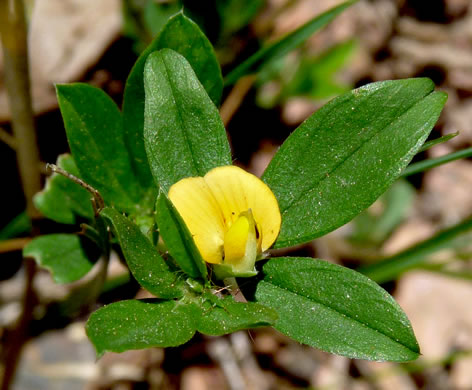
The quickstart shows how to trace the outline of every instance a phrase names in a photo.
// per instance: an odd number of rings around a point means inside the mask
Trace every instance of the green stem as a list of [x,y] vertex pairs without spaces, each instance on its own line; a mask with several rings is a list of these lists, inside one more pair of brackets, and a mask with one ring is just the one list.
[[359,268],[358,271],[364,274],[375,281],[381,283],[393,280],[401,274],[411,269],[416,268],[424,264],[427,260],[428,256],[442,249],[454,246],[455,240],[461,235],[472,230],[472,217],[462,222],[438,233],[431,238],[409,248],[389,258],[383,260],[375,264]]
[[434,146],[444,143],[459,135],[459,131],[454,133],[448,134],[436,139],[435,139],[425,142],[418,152],[419,153],[427,150]]
[[407,167],[402,174],[401,177],[406,177],[435,167],[441,165],[463,158],[467,158],[472,156],[472,147],[465,149],[442,156],[437,158],[429,159],[414,163]]
[[65,177],[79,185],[89,192],[93,196],[92,201],[95,213],[95,216],[98,216],[99,212],[105,208],[105,204],[103,198],[98,190],[97,190],[90,185],[79,178],[71,174],[65,170],[54,164],[46,164],[46,169],[50,169],[54,173],[60,174]]

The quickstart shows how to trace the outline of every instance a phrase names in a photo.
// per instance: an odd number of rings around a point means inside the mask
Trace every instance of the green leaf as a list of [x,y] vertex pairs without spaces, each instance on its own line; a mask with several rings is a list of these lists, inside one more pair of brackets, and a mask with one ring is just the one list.
[[220,34],[227,39],[228,36],[236,32],[247,25],[255,16],[264,4],[264,0],[226,0],[215,2],[216,9],[219,15],[221,22],[220,30],[222,30]]
[[147,290],[160,298],[168,299],[181,297],[183,294],[183,283],[176,274],[171,271],[156,249],[145,235],[141,231],[139,227],[115,210],[110,208],[106,208],[101,211],[101,215],[110,222],[117,237],[129,268],[131,272],[139,284]]
[[239,65],[226,76],[224,80],[225,85],[230,85],[234,83],[243,76],[257,71],[270,62],[287,54],[299,46],[309,38],[314,33],[332,21],[338,15],[348,7],[355,3],[355,1],[348,1],[331,9],[316,17],[294,31],[290,33],[276,42],[269,45],[261,49]]
[[133,41],[133,51],[138,54],[144,51],[155,35],[154,28],[156,28],[158,32],[172,15],[179,11],[180,7],[178,4],[156,4],[154,0],[121,0],[122,8],[122,29],[123,35],[129,38]]
[[52,234],[35,238],[24,247],[22,256],[34,258],[38,265],[47,269],[52,273],[54,280],[58,283],[69,283],[78,280],[90,271],[100,254],[98,247],[85,237],[72,234]]
[[19,214],[14,218],[4,227],[0,231],[0,240],[5,240],[11,238],[16,237],[25,233],[29,233],[32,229],[32,225],[31,220],[25,211]]
[[57,85],[57,95],[60,109],[62,114],[71,151],[82,179],[100,192],[108,204],[115,205],[122,210],[131,211],[141,199],[142,193],[132,170],[128,152],[124,144],[121,114],[113,101],[100,89],[84,84]]
[[90,317],[86,326],[86,332],[96,349],[99,358],[107,351],[116,352],[122,352],[132,349],[141,349],[153,347],[171,347],[180,345],[191,339],[195,332],[193,313],[197,308],[192,305],[187,305],[174,301],[144,300],[125,300],[108,305],[94,312]]
[[472,217],[463,221],[458,224],[439,232],[432,237],[388,258],[383,259],[377,263],[359,268],[358,271],[379,283],[383,283],[395,279],[403,273],[409,270],[420,267],[429,260],[430,255],[442,249],[456,246],[457,240],[465,233],[472,231]]
[[446,142],[453,138],[455,138],[458,134],[459,136],[459,132],[454,132],[456,133],[451,133],[432,140],[425,142],[423,146],[420,148],[419,152],[422,152],[431,148],[432,147]]
[[218,336],[235,332],[241,330],[273,325],[276,321],[278,317],[276,311],[260,304],[250,302],[246,303],[239,302],[235,302],[232,296],[220,299],[210,293],[206,295],[207,300],[202,309],[201,317],[197,326],[197,330],[202,333],[207,335]]
[[136,224],[140,229],[143,234],[155,245],[157,245],[159,238],[158,230],[156,224],[155,220],[154,215],[137,215],[131,217],[132,222]]
[[161,32],[158,37],[158,46],[160,49],[167,48],[171,49],[182,55],[189,62],[195,73],[198,79],[215,105],[219,106],[223,88],[223,81],[219,64],[214,52],[213,46],[201,30],[197,24],[180,12],[169,20]]
[[434,92],[434,84],[428,79],[409,79],[375,83],[359,88],[332,100],[303,123],[285,142],[270,163],[263,176],[263,180],[270,186],[278,200],[282,215],[282,228],[274,247],[289,246],[308,241],[332,231],[350,220],[375,201],[400,174],[421,146],[438,118],[447,98],[444,93]]
[[215,104],[218,104],[222,93],[222,80],[221,71],[211,44],[197,25],[183,14],[179,13],[169,20],[162,31],[140,56],[129,75],[125,87],[123,105],[123,114],[125,141],[131,155],[134,169],[144,186],[150,186],[153,181],[145,151],[143,131],[144,125],[144,116],[145,96],[143,74],[146,61],[151,53],[164,48],[169,48],[183,55],[191,65],[201,83]]
[[146,28],[152,35],[152,37],[156,36],[168,22],[170,18],[176,14],[181,10],[182,6],[179,1],[169,2],[160,2],[158,3],[152,0],[147,2],[144,11],[144,19]]
[[353,220],[353,231],[349,238],[356,243],[372,245],[379,245],[383,243],[392,232],[407,216],[415,196],[415,190],[412,185],[403,180],[398,180],[381,196],[377,202],[380,202],[380,213],[377,209],[373,211],[376,205],[364,211]]
[[170,254],[183,271],[193,278],[201,278],[206,279],[207,275],[207,271],[206,264],[202,258],[200,253],[194,242],[193,238],[191,234],[180,215],[171,202],[162,191],[157,198],[156,207],[156,221],[159,228],[159,232],[163,239]]
[[68,293],[65,299],[54,302],[52,305],[51,311],[62,317],[71,318],[75,318],[82,315],[85,309],[89,308],[96,303],[97,300],[103,291],[104,283],[107,277],[107,274],[109,262],[109,257],[105,255],[98,260],[88,275],[86,279],[81,281],[68,289]]
[[347,92],[352,88],[349,85],[343,84],[337,81],[334,76],[347,62],[357,47],[356,41],[351,40],[340,43],[330,48],[315,58],[302,58],[301,62],[293,78],[287,84],[281,93],[284,98],[296,95],[308,96],[315,99],[325,99]]
[[354,271],[325,261],[308,258],[274,258],[263,266],[264,280],[259,283],[256,292],[257,301],[276,310],[279,316],[275,328],[297,341],[329,352],[353,358],[373,360],[406,361],[416,359],[419,354],[419,348],[409,321],[399,306],[388,293],[368,278]]
[[472,156],[472,147],[455,152],[439,157],[425,160],[412,164],[405,169],[401,176],[405,177],[428,170],[433,168],[459,159],[468,158]]
[[[34,196],[34,203],[38,210],[47,217],[59,223],[68,224],[76,224],[80,218],[91,220],[95,217],[91,201],[91,194],[81,186],[60,174],[55,173],[46,180],[45,188]],[[59,156],[57,162],[58,166],[73,175],[80,178],[80,175],[72,156],[65,154]]]
[[149,187],[153,186],[153,181],[148,161],[146,155],[144,144],[143,127],[144,129],[144,92],[143,75],[145,62],[150,53],[158,49],[157,44],[157,40],[154,40],[142,53],[134,65],[130,73],[126,82],[123,99],[123,119],[124,141],[129,152],[133,169],[143,187]]
[[191,176],[203,176],[210,170],[215,167],[231,164],[231,155],[224,127],[217,109],[211,101],[204,89],[196,77],[190,65],[183,56],[169,49],[164,49],[149,55],[144,72],[146,100],[145,109],[144,140],[154,180],[167,192],[171,185],[183,178]]

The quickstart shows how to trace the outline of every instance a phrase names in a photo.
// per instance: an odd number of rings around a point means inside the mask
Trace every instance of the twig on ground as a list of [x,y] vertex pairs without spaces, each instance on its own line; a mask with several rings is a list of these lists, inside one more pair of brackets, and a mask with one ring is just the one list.
[[228,385],[231,390],[246,390],[246,384],[240,368],[238,364],[236,356],[230,344],[226,338],[221,337],[210,340],[208,344],[208,353],[213,360],[220,366],[225,376]]
[[233,333],[230,336],[231,343],[234,351],[245,377],[246,377],[251,389],[266,390],[270,388],[270,383],[264,375],[254,355],[251,342],[249,338],[248,332],[244,331]]
[[20,250],[22,250],[25,245],[32,240],[29,237],[27,238],[15,238],[3,241],[0,241],[0,253],[5,253]]

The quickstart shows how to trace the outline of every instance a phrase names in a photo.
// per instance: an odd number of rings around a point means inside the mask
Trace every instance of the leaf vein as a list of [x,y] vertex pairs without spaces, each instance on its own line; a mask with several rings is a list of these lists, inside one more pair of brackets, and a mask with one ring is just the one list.
[[399,340],[397,340],[386,334],[380,330],[376,328],[362,322],[346,313],[337,310],[319,301],[314,298],[308,297],[303,296],[286,288],[273,284],[269,282],[265,281],[265,282],[270,284],[278,288],[296,296],[308,302],[313,302],[333,312],[343,316],[353,322],[357,323],[363,327],[373,331],[401,345],[410,351],[417,353],[418,352],[412,349],[404,343]]
[[362,141],[359,145],[343,158],[340,162],[335,165],[323,175],[305,192],[300,193],[294,200],[281,211],[282,215],[286,214],[293,206],[299,203],[309,194],[315,191],[318,186],[325,180],[333,178],[333,173],[339,169],[343,165],[362,148],[365,144],[369,143],[372,139],[380,133],[386,128],[391,126],[398,121],[409,111],[417,105],[423,99],[434,91],[431,91],[404,111],[393,121],[386,126],[381,128],[377,131],[373,132],[371,136]]

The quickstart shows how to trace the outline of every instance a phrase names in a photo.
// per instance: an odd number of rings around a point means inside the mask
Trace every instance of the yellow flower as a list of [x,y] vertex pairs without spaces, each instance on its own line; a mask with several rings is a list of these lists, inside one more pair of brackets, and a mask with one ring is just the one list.
[[223,166],[211,170],[203,177],[192,177],[183,179],[171,186],[169,193],[169,197],[186,224],[194,239],[196,245],[205,261],[209,263],[215,264],[215,271],[223,276],[252,276],[256,274],[254,266],[255,262],[274,242],[280,232],[281,217],[277,201],[270,188],[257,177],[235,166]]

